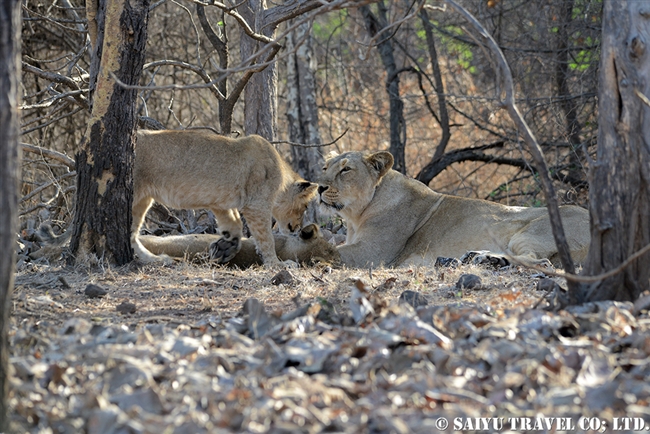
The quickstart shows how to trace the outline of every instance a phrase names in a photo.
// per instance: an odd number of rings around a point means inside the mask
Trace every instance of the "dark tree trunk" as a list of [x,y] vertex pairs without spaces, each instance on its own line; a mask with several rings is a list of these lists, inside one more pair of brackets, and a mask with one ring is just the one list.
[[20,178],[19,129],[19,86],[21,74],[20,48],[21,16],[20,2],[16,0],[0,1],[0,432],[7,432],[9,427],[9,416],[7,399],[8,393],[8,354],[9,350],[7,338],[10,310],[10,301],[13,288],[16,244],[18,197],[18,182]]
[[[316,85],[314,68],[315,58],[312,47],[312,39],[309,33],[311,29],[308,23],[303,23],[294,30],[287,38],[287,51],[292,54],[287,57],[287,84],[288,92],[287,115],[289,127],[289,140],[296,143],[317,144],[321,143],[318,121],[318,108],[316,102]],[[292,146],[293,169],[305,179],[314,180],[320,175],[324,160],[321,154],[321,148],[313,147],[305,148],[297,146]],[[302,41],[301,45],[297,47],[298,41]]]
[[441,128],[441,139],[437,146],[431,161],[421,170],[416,179],[428,185],[431,181],[439,172],[436,172],[436,168],[444,154],[450,139],[451,135],[450,131],[449,118],[446,105],[446,98],[440,69],[435,41],[433,34],[433,27],[430,22],[427,10],[423,8],[420,12],[420,17],[425,33],[428,51],[432,67],[432,71],[435,84],[435,89],[438,99],[438,105],[439,115],[437,119]]
[[[399,92],[399,74],[394,57],[394,52],[390,37],[391,33],[387,32],[380,36],[377,46],[383,64],[387,74],[386,84],[386,88],[389,98],[390,151],[394,158],[394,169],[402,173],[406,173],[405,155],[406,135],[406,129],[405,120],[403,114],[403,104]],[[372,13],[369,6],[364,6],[360,8],[364,19],[367,30],[371,37],[375,37],[387,24],[386,18],[387,12],[384,1],[378,1],[378,6],[379,18]]]
[[559,16],[560,23],[557,35],[558,38],[557,55],[556,81],[562,109],[564,113],[567,125],[567,134],[568,140],[571,145],[569,158],[570,164],[568,178],[581,179],[583,171],[578,157],[578,153],[581,142],[581,126],[578,119],[577,112],[578,108],[569,88],[569,79],[570,75],[569,62],[569,28],[571,23],[574,5],[574,0],[568,0],[560,5]]
[[[650,21],[645,2],[621,0],[606,0],[604,4],[602,52],[601,56],[599,94],[599,125],[597,158],[592,166],[590,178],[591,245],[584,274],[597,275],[617,268],[632,255],[650,243],[650,107],[642,100],[650,94],[650,58],[647,45],[650,32]],[[621,272],[596,284],[583,287],[574,302],[602,300],[633,300],[650,287],[650,253],[646,253],[635,260]]]
[[131,211],[133,183],[132,170],[134,155],[134,128],[136,123],[135,102],[138,93],[134,90],[126,90],[117,85],[109,74],[113,73],[123,82],[133,85],[138,83],[144,62],[149,0],[120,1],[108,8],[104,7],[106,0],[98,0],[94,9],[90,6],[88,16],[91,38],[96,28],[96,38],[92,40],[94,49],[92,76],[96,77],[91,116],[80,150],[76,157],[77,183],[77,196],[71,248],[78,261],[91,254],[121,266],[134,258],[130,243]]

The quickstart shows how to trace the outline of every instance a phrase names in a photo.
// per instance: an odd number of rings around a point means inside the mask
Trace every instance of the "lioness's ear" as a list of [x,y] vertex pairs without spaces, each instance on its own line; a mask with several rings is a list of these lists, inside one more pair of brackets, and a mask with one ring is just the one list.
[[386,151],[382,151],[370,155],[366,158],[369,164],[376,169],[379,173],[380,178],[386,174],[392,167],[394,162],[394,159],[391,153]]
[[329,152],[325,158],[326,161],[334,158],[338,156],[340,154],[337,151],[333,150]]
[[303,228],[302,229],[300,233],[300,238],[304,240],[309,240],[315,238],[317,238],[320,233],[317,225],[313,223],[312,223]]

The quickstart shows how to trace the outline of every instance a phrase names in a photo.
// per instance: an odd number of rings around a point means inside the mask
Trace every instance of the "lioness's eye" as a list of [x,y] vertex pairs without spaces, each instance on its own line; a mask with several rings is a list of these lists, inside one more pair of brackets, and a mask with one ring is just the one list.
[[340,172],[341,174],[347,172],[351,170],[351,168],[349,167],[346,167],[342,168]]

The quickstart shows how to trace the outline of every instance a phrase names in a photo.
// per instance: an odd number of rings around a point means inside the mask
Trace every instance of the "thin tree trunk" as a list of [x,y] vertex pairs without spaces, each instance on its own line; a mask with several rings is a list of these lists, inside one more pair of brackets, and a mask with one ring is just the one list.
[[[287,82],[288,92],[287,115],[289,127],[289,141],[297,143],[322,144],[318,122],[318,108],[316,102],[315,59],[312,47],[311,28],[308,23],[303,23],[287,37],[287,52],[292,53],[287,59]],[[321,154],[321,148],[312,147],[308,148],[292,146],[293,169],[305,179],[314,180],[319,176],[324,160]],[[301,46],[295,46],[302,41]]]
[[[402,173],[406,173],[405,155],[406,137],[406,129],[405,120],[403,114],[403,104],[399,92],[399,74],[394,57],[394,52],[392,44],[388,37],[391,33],[387,33],[386,36],[382,35],[380,41],[377,46],[383,64],[387,74],[386,87],[389,99],[390,151],[394,158],[394,169]],[[360,8],[369,34],[373,37],[377,35],[386,25],[386,7],[384,1],[380,1],[377,3],[379,14],[379,19],[372,13],[369,6],[364,6]]]
[[10,302],[13,289],[15,267],[16,235],[18,231],[17,219],[18,199],[18,182],[20,178],[19,127],[19,89],[21,73],[20,51],[21,13],[20,2],[16,0],[0,1],[0,253],[0,432],[7,432],[9,427],[8,396],[8,354],[9,350],[7,336],[10,312]]
[[120,265],[133,260],[133,254],[130,244],[131,211],[133,183],[132,170],[134,155],[134,128],[136,123],[135,104],[137,94],[136,90],[126,90],[115,84],[110,74],[114,74],[123,82],[133,85],[138,83],[144,62],[145,47],[147,38],[148,0],[100,0],[89,8],[89,29],[97,29],[93,42],[94,52],[91,76],[96,77],[91,116],[80,150],[76,157],[77,183],[77,196],[71,248],[78,261],[92,255]]
[[[584,275],[597,275],[617,268],[629,257],[650,243],[650,107],[642,99],[650,95],[650,58],[647,45],[650,23],[646,2],[619,0],[605,0],[603,15],[603,36],[599,84],[599,125],[597,157],[590,174],[591,244]],[[599,283],[583,287],[575,302],[602,300],[633,300],[650,287],[650,253],[646,253],[635,260],[621,272]]]

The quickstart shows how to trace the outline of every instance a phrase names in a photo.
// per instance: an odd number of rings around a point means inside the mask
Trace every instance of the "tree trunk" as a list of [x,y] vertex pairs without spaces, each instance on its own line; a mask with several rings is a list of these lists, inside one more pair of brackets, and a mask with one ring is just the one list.
[[[399,72],[395,63],[393,46],[390,40],[390,31],[380,36],[380,40],[377,44],[377,48],[380,54],[381,59],[387,74],[386,84],[386,88],[389,98],[390,151],[394,158],[394,169],[402,173],[406,173],[405,155],[406,135],[406,129],[405,120],[403,114],[403,104],[399,92]],[[379,19],[372,14],[369,6],[364,6],[360,8],[369,34],[372,37],[376,36],[387,24],[387,12],[386,7],[383,1],[378,2]]]
[[[288,92],[287,115],[289,127],[289,140],[296,143],[317,144],[322,143],[318,123],[318,108],[316,103],[315,58],[312,47],[311,29],[308,23],[303,23],[287,36],[287,52],[291,53],[287,59],[287,84]],[[292,147],[293,169],[305,179],[314,180],[320,175],[324,160],[321,154],[321,148],[312,147],[304,148],[297,146]],[[303,40],[301,45],[296,48],[296,44]]]
[[133,184],[132,173],[134,154],[134,130],[136,122],[135,103],[137,95],[136,90],[126,90],[115,84],[109,73],[112,73],[123,82],[132,85],[138,84],[144,62],[149,0],[99,0],[96,4],[89,0],[87,4],[89,27],[94,50],[91,77],[96,77],[91,116],[80,150],[76,157],[77,183],[77,196],[71,248],[78,262],[91,255],[119,265],[125,264],[134,258],[130,244],[131,212]]
[[420,17],[425,33],[428,51],[432,67],[432,71],[435,82],[435,91],[438,99],[439,117],[437,119],[441,128],[441,138],[438,144],[431,160],[415,178],[427,186],[437,174],[434,169],[439,163],[442,158],[451,137],[448,112],[447,113],[446,101],[438,57],[433,34],[433,27],[429,19],[427,10],[424,7],[420,12]]
[[568,178],[579,179],[582,177],[582,168],[577,153],[579,150],[581,142],[581,127],[578,118],[578,108],[575,100],[571,94],[569,86],[570,71],[569,66],[569,40],[570,36],[569,29],[571,23],[574,6],[574,0],[569,0],[559,5],[559,18],[560,24],[558,28],[557,39],[557,55],[556,80],[561,106],[565,116],[567,124],[567,134],[568,140],[571,145],[569,158],[570,164]]
[[17,227],[18,191],[18,182],[20,178],[19,129],[19,89],[21,73],[20,51],[21,17],[21,3],[16,0],[0,1],[0,253],[0,432],[7,432],[9,427],[9,416],[7,399],[8,393],[8,346],[7,335],[10,311],[11,294],[13,290]]
[[[650,59],[646,44],[650,33],[650,22],[646,2],[619,0],[606,0],[604,6],[599,91],[599,124],[597,158],[591,168],[590,181],[591,245],[584,274],[597,275],[617,268],[629,257],[650,243],[650,107],[642,100],[650,94]],[[650,287],[650,253],[645,253],[619,273],[594,285],[584,286],[574,302],[602,300],[633,300]]]
[[[244,90],[244,127],[246,135],[257,134],[270,141],[275,139],[277,128],[277,69],[274,62],[263,70],[252,75]],[[275,32],[276,25],[266,25],[264,18],[265,9],[263,0],[248,0],[238,7],[238,11],[251,26],[254,32],[271,37]],[[261,48],[262,43],[251,38],[242,29],[241,34],[240,52],[242,59],[247,59]]]

